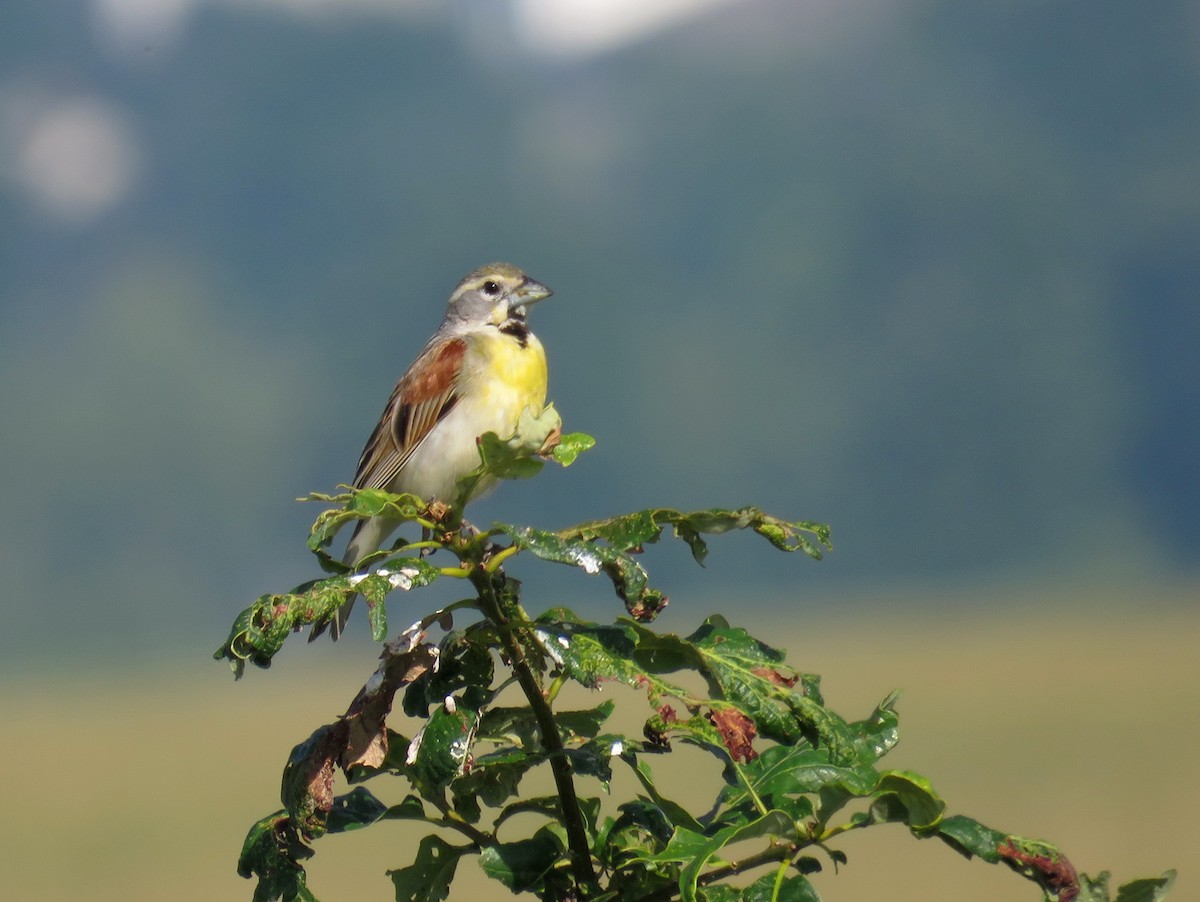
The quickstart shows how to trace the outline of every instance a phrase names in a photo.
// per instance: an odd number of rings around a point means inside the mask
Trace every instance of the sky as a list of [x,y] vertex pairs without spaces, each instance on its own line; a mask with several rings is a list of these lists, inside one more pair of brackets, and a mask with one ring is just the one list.
[[[1163,4],[1157,17],[1064,4],[988,10],[952,4],[729,2],[455,4],[98,0],[57,16],[35,3],[7,8],[27,29],[4,32],[0,52],[0,293],[6,495],[19,515],[0,525],[0,564],[12,582],[10,651],[41,651],[59,640],[26,597],[66,599],[74,613],[65,630],[77,647],[99,631],[162,638],[178,613],[196,634],[215,635],[247,600],[311,576],[302,538],[313,513],[291,499],[345,481],[393,382],[436,325],[447,292],[464,273],[490,259],[511,259],[557,290],[534,320],[551,358],[551,393],[569,428],[596,433],[600,444],[572,469],[497,491],[477,516],[560,525],[650,504],[690,507],[757,504],[777,514],[831,522],[836,550],[817,566],[781,563],[751,543],[718,544],[704,572],[671,550],[654,563],[671,592],[721,598],[748,581],[758,597],[827,592],[962,591],[997,584],[1122,587],[1132,604],[1141,586],[1192,585],[1200,568],[1198,371],[1200,198],[1196,17],[1187,4]],[[161,604],[162,585],[178,594],[178,611]],[[554,592],[579,589],[560,573]]]

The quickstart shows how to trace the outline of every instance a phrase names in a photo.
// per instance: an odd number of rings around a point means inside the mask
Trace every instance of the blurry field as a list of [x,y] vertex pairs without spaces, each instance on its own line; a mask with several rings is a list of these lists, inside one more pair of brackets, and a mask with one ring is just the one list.
[[[1194,591],[1119,598],[1120,607],[1067,598],[1042,616],[1033,596],[991,598],[965,612],[950,599],[935,605],[899,598],[872,618],[850,604],[780,632],[777,615],[756,611],[746,624],[788,649],[794,665],[823,674],[827,703],[846,716],[863,716],[892,688],[901,688],[901,743],[888,762],[928,775],[952,808],[998,828],[1057,842],[1083,872],[1111,868],[1117,881],[1180,867],[1173,899],[1200,899],[1200,868],[1194,866],[1200,791],[1200,619]],[[341,649],[293,653],[269,672],[252,671],[236,685],[221,666],[195,659],[137,673],[71,672],[6,681],[0,705],[4,728],[5,814],[0,830],[5,900],[249,900],[252,887],[233,870],[248,825],[278,807],[278,773],[291,746],[342,710],[373,665],[369,648],[343,645]],[[849,866],[814,878],[826,900],[1036,900],[1037,890],[1006,870],[964,860],[937,841],[916,842],[897,826],[846,837]],[[393,898],[384,870],[406,864],[416,829],[387,823],[362,832],[320,840],[310,867],[310,884],[323,902]],[[698,777],[715,774],[715,765],[699,753],[680,753],[678,765],[653,764],[668,790],[686,802]],[[481,878],[469,860],[454,899],[504,898],[505,890]],[[614,690],[625,725],[638,724],[645,708],[634,695]],[[613,795],[631,787],[621,775]]]

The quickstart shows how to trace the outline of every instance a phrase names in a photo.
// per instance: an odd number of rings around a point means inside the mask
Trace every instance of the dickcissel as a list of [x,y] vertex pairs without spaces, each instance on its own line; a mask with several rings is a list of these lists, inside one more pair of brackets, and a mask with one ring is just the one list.
[[[527,407],[538,413],[544,406],[547,388],[547,365],[543,346],[527,325],[528,307],[550,296],[553,291],[508,263],[491,263],[470,273],[453,290],[441,325],[399,381],[361,455],[353,486],[414,494],[425,500],[455,501],[459,480],[480,465],[477,438],[490,431],[505,439],[516,431],[519,417]],[[375,517],[358,523],[342,560],[352,568],[380,547],[399,525],[394,519]],[[341,607],[330,626],[333,639],[340,637],[353,604],[353,598]],[[484,492],[491,484],[482,479],[463,502]],[[314,628],[313,639],[324,629]]]

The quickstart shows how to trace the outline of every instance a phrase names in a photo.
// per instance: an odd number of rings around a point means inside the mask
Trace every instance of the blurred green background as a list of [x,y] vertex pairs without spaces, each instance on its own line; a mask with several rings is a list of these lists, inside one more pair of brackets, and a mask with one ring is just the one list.
[[[1122,879],[1187,863],[1200,782],[1190,764],[1200,706],[1200,16],[1195,2],[959,4],[948,0],[463,0],[89,0],[64,4],[6,0],[0,15],[0,484],[9,514],[0,521],[0,674],[8,772],[24,775],[3,840],[21,899],[249,898],[231,868],[245,827],[273,807],[276,775],[290,746],[343,707],[372,666],[368,641],[285,650],[278,668],[233,686],[207,657],[251,598],[316,575],[302,541],[315,511],[290,499],[346,481],[393,383],[438,322],[448,290],[473,266],[507,258],[557,290],[533,318],[551,358],[551,394],[569,429],[595,433],[600,444],[575,467],[497,491],[472,517],[555,526],[644,506],[760,505],[777,514],[831,522],[837,550],[820,564],[785,558],[737,536],[718,541],[703,572],[679,549],[654,550],[646,562],[673,600],[661,624],[686,632],[712,610],[732,610],[791,649],[796,665],[824,673],[830,702],[854,716],[902,685],[903,765],[928,773],[958,811],[1058,842],[1089,872],[1112,866]],[[889,899],[1034,898],[1031,890],[984,867],[900,837]],[[365,863],[331,838],[314,866],[345,852],[347,867],[316,884],[322,898],[388,898],[382,869],[404,863],[396,852]],[[610,617],[618,608],[599,583],[514,562],[546,600]],[[819,886],[828,898],[864,898],[874,855],[849,847],[851,866]]]

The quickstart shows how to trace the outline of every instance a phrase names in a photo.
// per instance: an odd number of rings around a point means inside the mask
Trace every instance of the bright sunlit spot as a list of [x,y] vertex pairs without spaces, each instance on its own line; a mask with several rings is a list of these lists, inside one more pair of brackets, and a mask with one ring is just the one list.
[[14,171],[15,179],[45,214],[64,221],[82,223],[101,215],[122,201],[134,185],[140,166],[140,154],[135,137],[123,114],[116,108],[97,98],[82,97],[47,103],[33,109],[17,122],[17,150]]
[[729,3],[735,0],[580,0],[516,0],[514,8],[518,33],[531,49],[550,56],[587,56],[606,51],[665,29],[709,8]]

